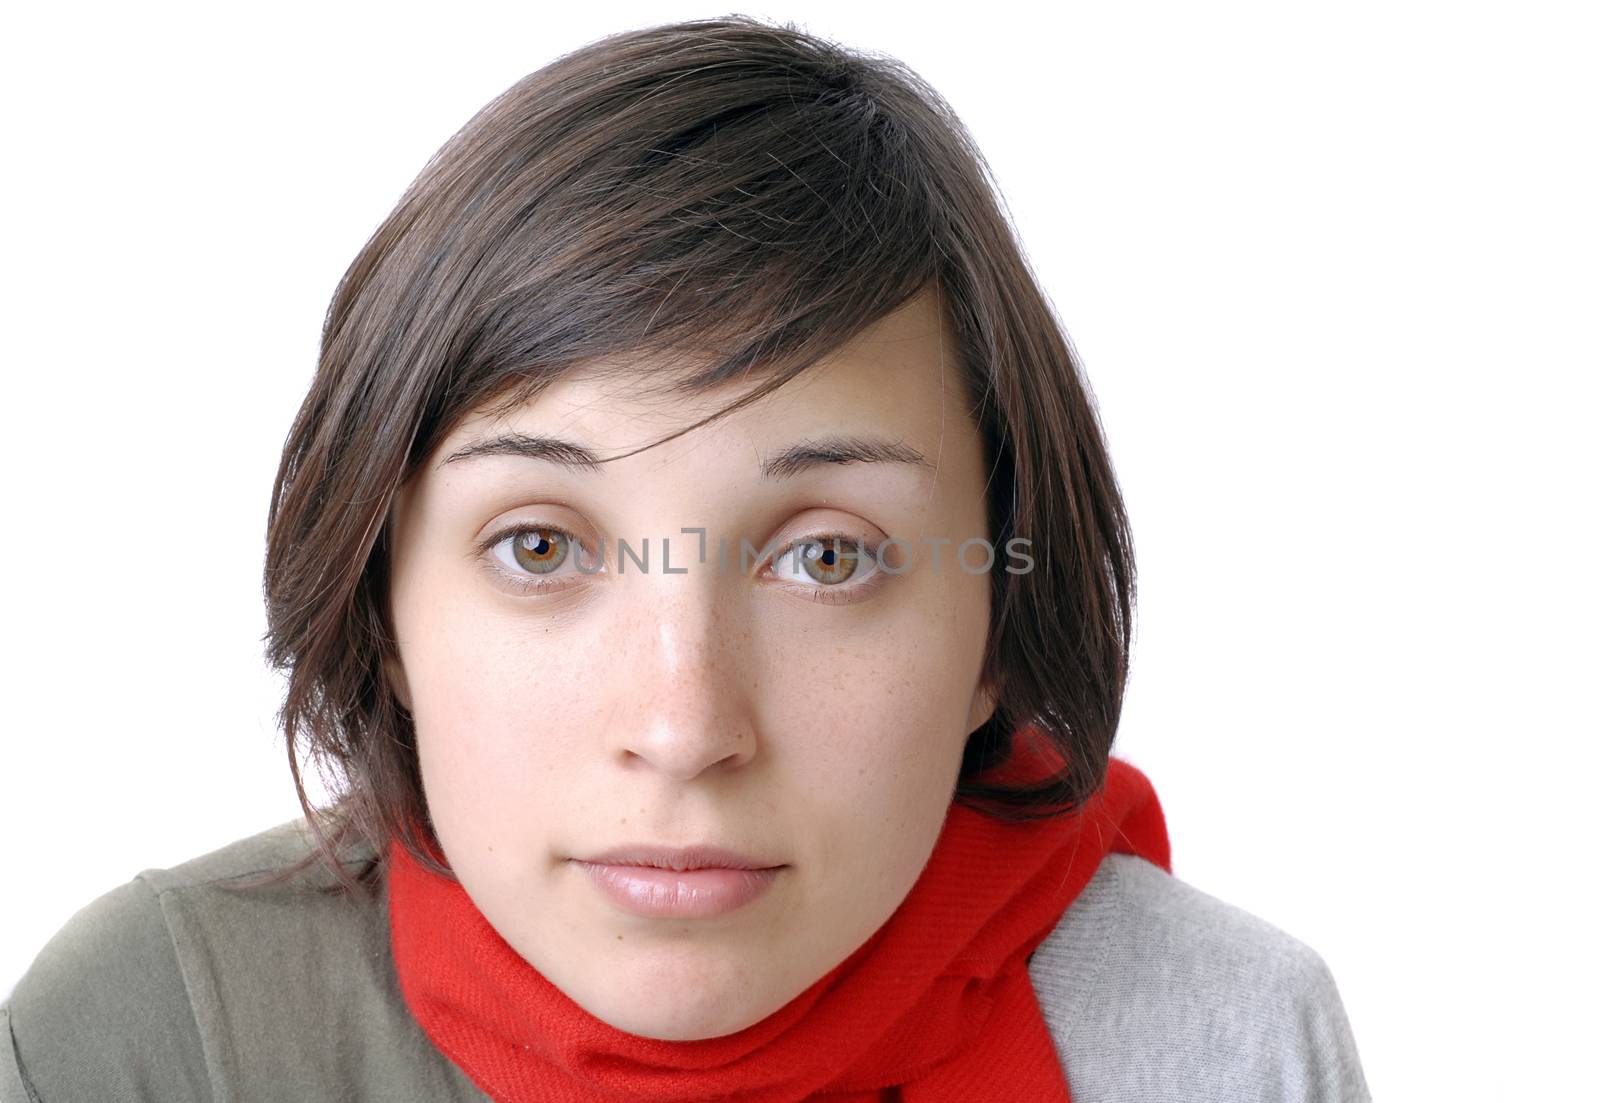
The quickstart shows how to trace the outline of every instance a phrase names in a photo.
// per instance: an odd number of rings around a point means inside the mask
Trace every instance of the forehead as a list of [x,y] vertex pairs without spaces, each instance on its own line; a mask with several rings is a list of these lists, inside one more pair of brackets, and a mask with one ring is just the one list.
[[[914,446],[937,448],[941,437],[956,427],[945,422],[964,408],[952,334],[934,298],[924,290],[776,391],[680,439],[697,437],[735,446],[803,432],[847,435],[866,432],[917,441]],[[608,453],[633,450],[706,417],[759,387],[764,379],[736,380],[692,395],[667,388],[668,380],[649,359],[625,354],[592,362],[546,385],[537,396],[500,415],[474,414],[463,420],[438,447],[433,464],[501,431],[536,432],[591,442]]]

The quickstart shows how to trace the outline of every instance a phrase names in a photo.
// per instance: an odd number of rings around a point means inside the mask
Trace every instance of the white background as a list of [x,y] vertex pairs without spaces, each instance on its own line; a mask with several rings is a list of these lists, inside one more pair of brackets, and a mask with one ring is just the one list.
[[[1321,952],[1336,976],[1378,1099],[1569,1099],[1594,1090],[1581,1054],[1597,1036],[1593,803],[1597,789],[1595,449],[1598,37],[1583,4],[1366,3],[1070,6],[1041,22],[1020,5],[890,10],[832,2],[739,8],[906,61],[952,101],[990,160],[1035,269],[1087,366],[1131,514],[1141,575],[1136,662],[1117,750],[1151,775],[1167,811],[1177,875],[1286,929]],[[5,35],[5,265],[5,689],[0,772],[9,877],[0,919],[0,991],[8,991],[46,940],[78,907],[145,868],[171,865],[299,813],[273,721],[282,686],[260,659],[262,555],[269,490],[286,430],[314,371],[321,316],[342,271],[430,154],[481,105],[527,72],[604,33],[721,10],[666,4],[518,5],[35,7]]]

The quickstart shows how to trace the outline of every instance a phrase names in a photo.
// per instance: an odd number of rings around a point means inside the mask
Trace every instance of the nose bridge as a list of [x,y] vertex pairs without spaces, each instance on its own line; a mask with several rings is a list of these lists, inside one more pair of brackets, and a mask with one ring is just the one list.
[[659,572],[652,563],[652,571],[623,579],[624,600],[632,613],[627,622],[626,670],[617,684],[627,699],[613,714],[613,744],[676,778],[687,779],[718,763],[745,761],[754,751],[754,732],[742,675],[736,611],[730,607],[736,596],[720,583],[716,572],[698,564],[683,574]]

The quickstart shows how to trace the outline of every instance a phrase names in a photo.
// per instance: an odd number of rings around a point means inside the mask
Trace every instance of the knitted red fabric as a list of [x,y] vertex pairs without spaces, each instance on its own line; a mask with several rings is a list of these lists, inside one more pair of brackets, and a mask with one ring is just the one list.
[[[1027,961],[1111,851],[1135,854],[1172,872],[1163,810],[1147,777],[1130,763],[1112,758],[1104,786],[1072,816],[1012,825],[953,803],[928,864],[899,909],[860,948],[786,1005],[740,1032],[713,1039],[679,1042],[644,1038],[612,1027],[574,1003],[505,942],[458,884],[422,869],[395,840],[390,846],[389,903],[393,955],[404,1000],[428,1037],[490,1097],[503,1103],[798,1103],[815,1098],[833,1103],[962,1103],[998,1099],[1044,1103],[1070,1103],[1062,1065],[1071,1054],[1057,1054],[1028,975]],[[1024,729],[1016,745],[1036,758],[1050,753]]]

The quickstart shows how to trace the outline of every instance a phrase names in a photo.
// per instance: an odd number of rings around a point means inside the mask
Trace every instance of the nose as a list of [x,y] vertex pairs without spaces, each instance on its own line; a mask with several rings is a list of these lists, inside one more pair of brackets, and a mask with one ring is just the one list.
[[641,575],[627,580],[629,619],[610,682],[616,698],[610,709],[610,751],[627,766],[647,765],[666,776],[684,782],[710,770],[731,770],[752,760],[758,747],[746,663],[752,661],[749,626],[738,613],[740,595],[713,571],[695,569],[686,574]]

